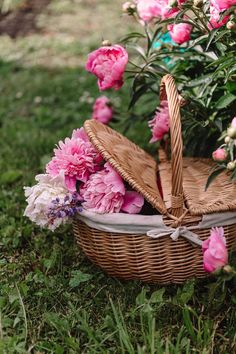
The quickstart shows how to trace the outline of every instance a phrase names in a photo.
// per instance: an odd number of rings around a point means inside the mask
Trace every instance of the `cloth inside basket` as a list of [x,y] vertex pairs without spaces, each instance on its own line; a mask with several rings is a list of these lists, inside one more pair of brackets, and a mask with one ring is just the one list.
[[205,229],[213,227],[231,225],[236,223],[236,212],[217,213],[204,215],[198,225],[194,226],[173,228],[169,227],[164,224],[162,215],[133,215],[121,213],[107,214],[98,214],[84,209],[83,211],[77,214],[77,218],[85,223],[90,227],[102,231],[115,233],[136,234],[145,234],[149,237],[154,238],[158,238],[169,235],[175,241],[181,236],[193,243],[200,246],[202,243],[197,234],[191,232],[198,229]]

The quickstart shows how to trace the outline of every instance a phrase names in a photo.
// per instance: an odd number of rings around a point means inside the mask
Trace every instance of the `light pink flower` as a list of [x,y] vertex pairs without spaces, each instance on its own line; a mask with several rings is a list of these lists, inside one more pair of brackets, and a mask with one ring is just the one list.
[[72,139],[80,139],[84,141],[85,142],[89,142],[89,139],[86,133],[85,132],[84,128],[77,128],[79,129],[74,129],[72,133]]
[[214,161],[221,162],[225,161],[227,159],[227,155],[228,155],[226,150],[222,148],[219,148],[212,153],[212,158],[213,156]]
[[158,1],[156,0],[138,0],[137,5],[137,9],[139,16],[143,21],[148,22],[152,20],[153,18],[161,16],[161,7]]
[[103,46],[89,54],[88,59],[86,65],[86,70],[94,74],[98,79],[98,85],[100,90],[105,90],[111,88],[118,90],[123,84],[123,76],[126,66],[128,62],[128,54],[126,50],[122,46],[118,45],[112,46]]
[[[109,163],[104,164],[104,169],[90,176],[89,180],[80,188],[80,193],[85,202],[81,205],[86,209],[88,209],[97,213],[117,213],[121,211],[124,204],[125,211],[129,213],[136,213],[140,211],[141,199],[144,201],[142,196],[128,195],[126,198],[126,192],[124,184],[122,179],[117,173],[110,165]],[[139,194],[135,192],[131,193]]]
[[208,27],[209,29],[218,28],[219,28],[226,24],[229,19],[230,16],[225,16],[222,18],[221,19],[221,14],[219,10],[215,7],[214,6],[210,6],[210,17]]
[[[169,0],[138,0],[137,3],[137,9],[139,16],[143,21],[148,22],[158,17],[162,19],[165,19],[176,16],[176,15],[179,11],[179,7],[178,6],[174,7]],[[177,5],[181,6],[180,5],[186,1],[184,0],[178,0]]]
[[210,4],[218,10],[218,12],[224,11],[224,10],[228,9],[233,6],[236,5],[236,0],[211,0],[210,3]]
[[219,227],[221,228],[212,228],[210,236],[207,240],[203,241],[202,245],[203,257],[203,263],[205,271],[210,272],[212,272],[222,267],[228,263],[228,255],[226,245],[226,240],[224,236],[224,231],[223,227]]
[[153,143],[162,139],[164,135],[168,133],[169,131],[169,115],[168,102],[166,101],[162,101],[161,104],[160,108],[158,108],[155,117],[148,123],[149,127],[151,127],[152,134],[152,138],[149,143]]
[[109,103],[110,103],[109,99],[105,96],[102,96],[96,100],[94,105],[93,108],[92,118],[99,121],[100,122],[106,124],[112,119],[113,111],[113,110]]
[[60,141],[58,144],[58,148],[54,149],[54,153],[55,155],[50,162],[46,165],[46,171],[52,176],[57,176],[63,171],[65,178],[65,183],[69,191],[76,191],[76,181],[86,182],[91,174],[99,170],[100,169],[99,164],[102,159],[89,141],[83,129],[78,129],[73,132],[72,138],[66,138],[64,142]]
[[231,123],[231,127],[236,128],[236,117],[234,117]]
[[180,23],[178,24],[171,24],[167,27],[169,31],[170,35],[172,39],[175,43],[180,44],[184,43],[190,40],[191,33],[192,29],[192,27],[190,24],[186,23]]

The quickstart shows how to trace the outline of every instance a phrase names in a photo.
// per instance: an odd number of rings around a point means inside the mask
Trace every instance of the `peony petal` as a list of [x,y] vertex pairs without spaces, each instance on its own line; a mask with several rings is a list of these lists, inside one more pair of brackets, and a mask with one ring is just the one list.
[[138,193],[134,191],[127,191],[124,197],[124,202],[122,206],[121,210],[126,212],[130,214],[136,214],[140,212],[142,208],[144,203],[144,199],[143,196]]
[[76,191],[76,178],[74,177],[65,176],[65,184],[68,189],[68,190],[73,192]]

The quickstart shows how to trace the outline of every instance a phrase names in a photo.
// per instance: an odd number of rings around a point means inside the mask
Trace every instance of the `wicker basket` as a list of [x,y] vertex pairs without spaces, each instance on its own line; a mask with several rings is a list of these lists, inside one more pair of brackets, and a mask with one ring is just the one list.
[[[171,163],[167,161],[161,161],[159,169],[164,197],[161,196],[156,183],[157,165],[153,158],[137,146],[121,135],[104,125],[92,120],[86,121],[84,127],[92,143],[102,155],[133,188],[142,194],[149,203],[162,215],[165,225],[176,228],[183,226],[190,228],[201,222],[203,215],[219,213],[224,216],[230,211],[236,211],[236,186],[230,182],[228,176],[223,174],[217,178],[205,193],[204,189],[209,172],[210,161],[205,159],[182,158],[182,142],[180,108],[181,102],[173,79],[169,74],[162,79],[160,100],[168,100],[170,120],[171,148]],[[77,218],[74,222],[74,233],[77,241],[84,252],[95,264],[99,266],[111,276],[127,279],[137,279],[147,282],[155,282],[164,284],[171,283],[181,283],[187,279],[193,277],[203,278],[206,274],[203,269],[203,263],[201,247],[194,247],[192,243],[181,237],[177,241],[173,241],[168,235],[157,239],[150,238],[145,234],[141,235],[133,233],[127,234],[116,232],[106,232],[89,226]],[[234,221],[224,227],[228,248],[231,248],[236,238],[236,213]],[[195,234],[202,240],[209,238],[210,228],[195,229]]]

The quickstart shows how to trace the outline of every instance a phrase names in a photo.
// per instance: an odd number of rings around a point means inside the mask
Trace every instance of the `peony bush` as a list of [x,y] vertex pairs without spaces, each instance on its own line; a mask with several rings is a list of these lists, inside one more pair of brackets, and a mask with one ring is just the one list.
[[[142,122],[144,129],[149,125],[153,135],[155,111],[159,105],[158,98],[160,80],[166,73],[171,73],[177,83],[179,91],[186,103],[181,112],[184,141],[184,150],[186,155],[209,157],[216,148],[218,139],[229,124],[236,111],[236,68],[234,59],[236,44],[236,0],[188,0],[169,1],[165,0],[137,0],[124,3],[123,8],[127,21],[137,21],[140,26],[140,31],[130,33],[121,41],[121,45],[111,45],[108,52],[109,45],[103,46],[89,55],[86,69],[100,78],[106,85],[99,84],[100,89],[110,88],[119,89],[124,81],[124,70],[128,73],[127,82],[131,87],[130,114],[130,119]],[[115,59],[115,55],[111,57],[110,53],[118,47],[121,54]],[[113,59],[116,60],[119,70],[115,70],[115,65]],[[122,62],[120,65],[120,58],[126,58]],[[155,139],[160,143],[160,138]],[[120,117],[120,121],[126,119]],[[91,67],[93,60],[95,64]]]

